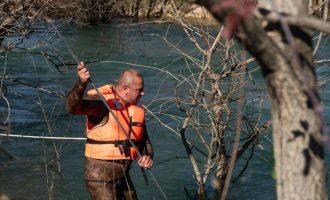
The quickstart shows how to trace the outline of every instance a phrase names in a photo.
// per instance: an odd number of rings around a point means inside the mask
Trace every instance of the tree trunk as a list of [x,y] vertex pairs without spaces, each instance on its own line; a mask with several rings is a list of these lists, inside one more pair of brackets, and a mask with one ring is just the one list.
[[[238,25],[235,36],[240,42],[258,61],[261,65],[266,82],[272,105],[272,116],[277,192],[278,199],[284,200],[289,199],[327,199],[326,180],[326,172],[324,163],[323,142],[323,136],[324,126],[322,117],[319,111],[320,104],[320,100],[317,93],[315,72],[314,71],[312,42],[310,33],[299,27],[291,27],[289,32],[286,31],[286,24],[278,22],[262,26],[261,20],[254,15],[245,16]],[[275,1],[277,9],[290,15],[299,16],[305,15],[305,12],[301,5],[305,3],[303,0],[294,0],[289,3],[286,1]],[[225,7],[221,12],[217,11],[214,5],[222,1],[201,1],[200,3],[206,6],[220,22],[226,21],[226,15],[232,11]]]
[[134,13],[133,13],[135,18],[138,19],[139,15],[139,12],[141,8],[140,7],[140,2],[141,4],[140,0],[136,0],[134,6]]
[[[315,74],[313,73],[311,59],[312,51],[311,46],[301,43],[296,48],[303,50],[298,53],[302,60],[300,60],[302,65],[293,67],[292,64],[286,62],[278,63],[276,71],[269,73],[265,72],[265,76],[272,105],[273,138],[274,142],[276,178],[278,199],[326,199],[326,194],[324,158],[322,140],[322,125],[320,117],[315,111],[319,103],[319,98],[313,100],[317,94],[315,83]],[[304,79],[299,80],[297,76],[305,76]],[[289,47],[285,44],[282,48]],[[300,42],[295,39],[296,44]],[[299,66],[301,69],[294,69]],[[300,73],[303,75],[296,75]]]
[[[311,103],[311,99],[302,88],[295,87],[301,83],[291,78],[296,78],[289,74],[288,70],[282,69],[271,75],[265,76],[268,81],[270,94],[272,101],[272,110],[273,132],[274,145],[277,180],[277,192],[279,199],[324,199],[326,193],[325,188],[325,170],[323,162],[324,157],[323,152],[322,141],[321,122],[318,116],[313,112],[314,103]],[[277,100],[280,96],[281,100]]]
[[154,0],[150,0],[148,5],[147,14],[148,15],[146,15],[148,19],[150,18],[150,14],[154,6],[155,2]]
[[225,149],[223,148],[223,144],[219,144],[220,146],[219,148],[218,146],[218,151],[216,155],[216,163],[218,164],[216,168],[216,174],[215,174],[219,184],[217,189],[219,193],[220,194],[223,190],[225,182],[226,176],[227,176],[228,168],[229,161],[226,155]]
[[[275,166],[277,177],[277,191],[278,199],[326,199],[327,195],[326,188],[326,175],[324,163],[323,142],[323,123],[318,109],[320,105],[320,100],[318,96],[316,85],[316,79],[313,62],[313,50],[311,36],[307,31],[297,27],[291,27],[292,40],[287,39],[290,35],[284,31],[283,27],[273,31],[273,40],[281,53],[286,54],[285,59],[275,64],[276,70],[270,72],[267,67],[263,67],[264,73],[266,79],[272,105],[273,138],[274,142],[275,162]],[[305,4],[303,1],[292,1],[292,8],[287,11],[281,8],[288,8],[288,5],[279,5],[277,9],[281,11],[298,17],[306,14],[305,9],[300,6]]]

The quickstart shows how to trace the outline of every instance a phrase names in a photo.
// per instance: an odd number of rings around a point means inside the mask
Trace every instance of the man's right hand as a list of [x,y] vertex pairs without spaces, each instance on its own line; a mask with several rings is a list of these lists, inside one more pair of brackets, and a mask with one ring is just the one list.
[[83,83],[87,83],[90,77],[90,75],[89,70],[88,70],[83,62],[82,63],[81,61],[77,67],[77,73],[79,77],[81,82]]
[[139,166],[145,168],[150,169],[153,165],[153,161],[150,156],[146,155],[142,155],[138,161]]

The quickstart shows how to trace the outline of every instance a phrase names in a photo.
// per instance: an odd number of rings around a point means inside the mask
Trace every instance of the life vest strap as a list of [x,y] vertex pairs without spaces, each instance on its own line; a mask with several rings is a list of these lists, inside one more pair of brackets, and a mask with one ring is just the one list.
[[[114,144],[115,147],[119,148],[120,153],[121,155],[125,155],[125,157],[129,157],[130,155],[131,148],[132,146],[129,140],[128,139],[124,140],[106,141],[99,141],[87,138],[87,143],[90,144],[102,145],[109,144]],[[138,145],[138,141],[131,139],[131,140],[134,144],[136,146]]]
[[[87,139],[87,143],[92,144],[114,144],[115,146],[116,147],[120,145],[126,144],[124,145],[127,146],[132,147],[131,142],[130,144],[129,140],[123,140],[107,141],[99,141],[88,138]],[[138,141],[133,139],[130,140],[134,143],[134,145],[138,146],[136,145],[138,145]]]
[[138,122],[131,122],[131,126],[143,127],[144,125],[144,123]]

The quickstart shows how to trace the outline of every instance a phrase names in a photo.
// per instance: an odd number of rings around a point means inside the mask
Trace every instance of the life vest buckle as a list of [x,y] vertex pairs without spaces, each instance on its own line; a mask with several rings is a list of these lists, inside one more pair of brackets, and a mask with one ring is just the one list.
[[123,141],[121,145],[122,146],[125,157],[128,157],[130,154],[130,144],[128,140],[127,139]]
[[131,156],[130,155],[130,146],[131,146],[129,141],[127,138],[126,140],[120,141],[121,140],[116,140],[114,141],[115,145],[115,147],[118,147],[121,154],[124,155],[125,155],[125,157]]

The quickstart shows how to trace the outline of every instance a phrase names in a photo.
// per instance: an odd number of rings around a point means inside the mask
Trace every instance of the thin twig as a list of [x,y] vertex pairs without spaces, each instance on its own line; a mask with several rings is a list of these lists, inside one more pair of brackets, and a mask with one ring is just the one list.
[[[238,101],[237,112],[236,129],[234,141],[234,144],[231,152],[232,152],[230,159],[230,162],[228,166],[228,172],[227,172],[224,186],[223,190],[221,194],[221,200],[225,200],[227,196],[227,194],[229,187],[232,174],[236,162],[237,154],[238,148],[239,150],[241,128],[242,118],[241,114],[243,105],[243,98],[240,98]],[[244,91],[245,90],[241,89],[239,97],[244,95]],[[241,80],[243,84],[244,75],[243,73],[241,76]],[[244,69],[245,68],[240,69],[243,71]],[[243,56],[245,55],[244,53]]]

